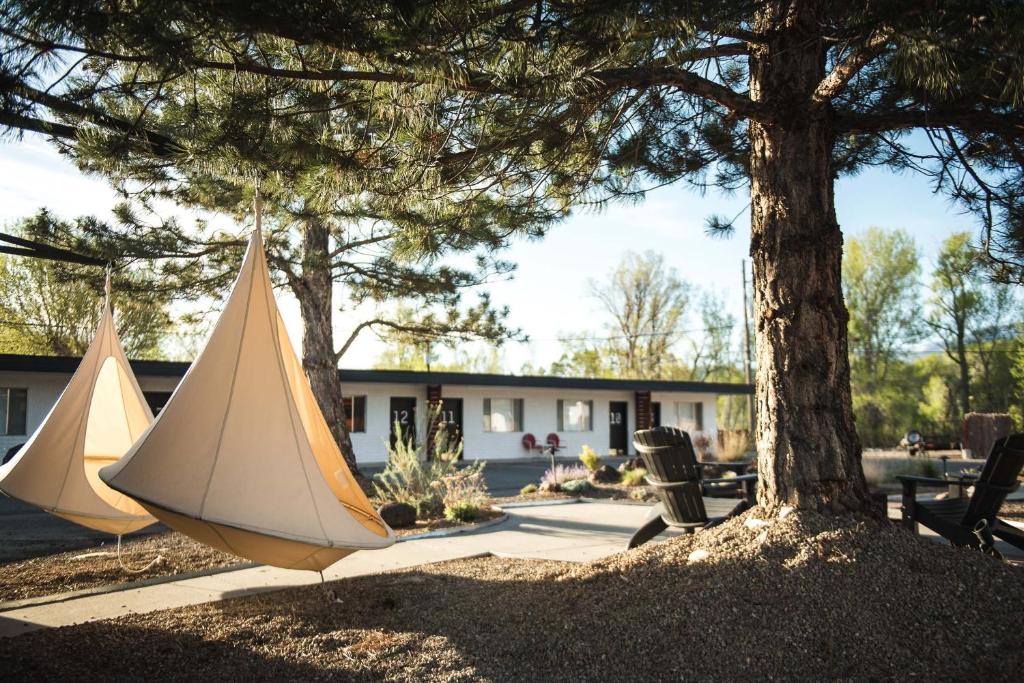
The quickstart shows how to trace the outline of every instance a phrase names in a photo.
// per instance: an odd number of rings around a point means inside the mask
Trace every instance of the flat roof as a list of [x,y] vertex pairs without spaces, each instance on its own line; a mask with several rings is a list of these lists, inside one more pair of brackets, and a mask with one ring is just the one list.
[[[398,370],[338,369],[342,382],[521,387],[578,389],[711,393],[729,395],[753,394],[753,386],[744,383],[564,377],[541,375],[514,375]],[[0,354],[0,371],[59,373],[72,374],[81,360],[77,357],[39,356],[14,354]],[[182,377],[192,363],[175,361],[130,360],[131,367],[137,376]]]

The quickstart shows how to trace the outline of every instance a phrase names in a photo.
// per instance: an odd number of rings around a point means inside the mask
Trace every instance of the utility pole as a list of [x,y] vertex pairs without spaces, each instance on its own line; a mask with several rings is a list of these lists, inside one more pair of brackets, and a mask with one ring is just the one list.
[[[747,271],[746,260],[741,260],[742,276],[743,308],[744,340],[744,352],[743,357],[745,381],[748,385],[752,383],[751,376],[751,368],[752,364],[748,308],[747,293]],[[747,394],[747,404],[750,434],[751,440],[755,439],[755,430],[756,424],[754,410],[753,395]]]

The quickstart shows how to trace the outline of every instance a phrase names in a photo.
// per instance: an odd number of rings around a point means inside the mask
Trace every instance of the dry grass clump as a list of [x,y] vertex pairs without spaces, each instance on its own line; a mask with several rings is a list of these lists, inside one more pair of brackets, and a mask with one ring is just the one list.
[[1017,677],[1024,662],[1020,610],[1024,600],[1024,572],[977,553],[941,546],[880,522],[799,513],[780,519],[754,510],[717,528],[627,552],[596,563],[578,565],[493,558],[458,561],[333,583],[335,603],[317,586],[31,634],[0,642],[0,670],[18,678],[54,678],[116,672],[136,679],[201,678],[236,680],[301,679],[475,681],[596,680],[732,680],[743,678],[819,681],[920,678],[1008,680]]
[[752,450],[749,430],[719,430],[718,435],[720,445],[718,452],[718,458],[722,461],[730,462],[743,460],[749,457]]

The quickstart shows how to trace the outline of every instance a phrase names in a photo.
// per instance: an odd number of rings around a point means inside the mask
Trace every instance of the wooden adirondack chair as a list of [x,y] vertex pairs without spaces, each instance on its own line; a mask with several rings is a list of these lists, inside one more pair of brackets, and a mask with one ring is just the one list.
[[[698,529],[712,527],[752,506],[753,486],[758,476],[752,474],[720,479],[703,479],[702,466],[698,461],[689,435],[677,428],[659,427],[650,430],[639,430],[634,433],[634,447],[644,461],[648,474],[645,479],[656,491],[660,502],[653,507],[649,519],[637,530],[629,541],[628,548],[634,548],[652,539],[670,526],[691,534]],[[703,497],[705,483],[733,482],[749,484],[744,500],[710,498]]]
[[[998,518],[1000,509],[1007,496],[1019,487],[1018,477],[1024,465],[1024,434],[1018,433],[996,441],[977,480],[973,482],[974,492],[969,499],[961,497],[938,500],[916,500],[917,487],[947,487],[959,480],[903,475],[898,477],[902,484],[902,519],[905,527],[916,533],[918,522],[947,538],[953,545],[987,549],[986,537],[994,536],[1024,550],[1024,531],[1010,525]],[[961,485],[969,485],[969,481],[961,481]]]

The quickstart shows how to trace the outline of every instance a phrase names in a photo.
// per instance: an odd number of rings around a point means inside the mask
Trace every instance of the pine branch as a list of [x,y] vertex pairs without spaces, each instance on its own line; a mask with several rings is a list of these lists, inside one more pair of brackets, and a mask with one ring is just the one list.
[[851,53],[847,58],[837,64],[833,69],[819,84],[812,96],[812,101],[814,105],[819,107],[823,106],[839,95],[848,83],[869,63],[880,55],[894,35],[893,31],[887,27],[873,32],[866,43],[860,48]]
[[1024,115],[1017,111],[1004,114],[974,109],[939,108],[926,110],[895,110],[887,112],[859,113],[837,113],[833,119],[833,129],[839,133],[870,133],[883,131],[916,128],[944,128],[949,127],[961,130],[980,132],[997,132],[1015,139],[1024,138]]

